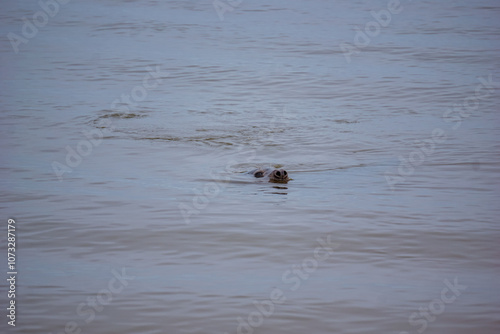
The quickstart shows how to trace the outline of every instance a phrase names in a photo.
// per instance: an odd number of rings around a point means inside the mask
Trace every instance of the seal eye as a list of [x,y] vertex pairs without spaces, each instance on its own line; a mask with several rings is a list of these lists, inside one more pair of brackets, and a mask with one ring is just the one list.
[[281,177],[281,175],[280,171],[276,171],[275,174],[277,177]]
[[263,173],[262,171],[258,171],[256,172],[255,172],[254,176],[257,178],[263,177]]

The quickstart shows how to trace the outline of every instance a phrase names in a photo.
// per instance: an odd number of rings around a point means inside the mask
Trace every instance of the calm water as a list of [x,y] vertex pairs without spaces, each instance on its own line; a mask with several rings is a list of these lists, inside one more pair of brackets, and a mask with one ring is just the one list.
[[[498,333],[500,329],[500,224],[500,114],[500,3],[496,1],[404,1],[396,8],[383,1],[220,1],[219,14],[211,1],[72,1],[42,10],[37,1],[3,1],[0,17],[1,219],[15,218],[17,226],[17,327],[7,325],[6,280],[2,280],[1,332],[26,333],[273,333],[353,333]],[[245,173],[260,165],[285,168],[293,179],[286,186],[263,182]],[[38,21],[38,31],[29,30],[34,14]],[[6,237],[2,237],[2,254],[6,254]]]

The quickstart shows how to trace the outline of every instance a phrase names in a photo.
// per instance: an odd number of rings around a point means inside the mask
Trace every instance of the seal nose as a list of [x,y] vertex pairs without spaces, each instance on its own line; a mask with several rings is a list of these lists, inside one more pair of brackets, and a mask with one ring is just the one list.
[[282,180],[286,180],[287,178],[287,172],[283,169],[278,169],[280,170],[276,170],[275,175],[278,178]]

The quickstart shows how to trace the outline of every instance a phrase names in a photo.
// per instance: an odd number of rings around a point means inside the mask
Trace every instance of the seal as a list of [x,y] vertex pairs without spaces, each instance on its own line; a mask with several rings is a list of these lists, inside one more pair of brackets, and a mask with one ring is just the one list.
[[290,179],[287,172],[283,169],[264,168],[266,169],[258,169],[248,172],[251,174],[255,177],[258,178],[268,177],[269,181],[269,182],[280,183],[287,183]]

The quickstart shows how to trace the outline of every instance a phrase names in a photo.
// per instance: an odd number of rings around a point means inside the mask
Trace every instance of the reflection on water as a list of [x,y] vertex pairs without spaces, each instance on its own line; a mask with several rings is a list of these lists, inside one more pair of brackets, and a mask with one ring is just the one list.
[[[361,333],[497,333],[499,294],[495,278],[499,273],[499,172],[499,43],[498,2],[489,0],[470,2],[402,2],[404,9],[348,64],[338,45],[352,40],[357,28],[374,19],[370,13],[387,7],[387,2],[241,2],[220,21],[211,1],[136,1],[68,2],[15,54],[7,38],[0,52],[2,183],[1,210],[3,218],[15,218],[19,230],[17,254],[19,268],[18,325],[15,329],[0,321],[0,329],[25,333],[61,333],[75,327],[86,333]],[[2,10],[0,28],[3,37],[12,32],[22,35],[23,19],[41,10],[38,4],[8,1]],[[253,168],[286,168],[291,180],[284,185],[248,175]],[[134,277],[116,294],[119,284],[109,285],[116,270]],[[486,80],[476,101],[476,88]],[[54,173],[54,161],[60,169],[61,175]]]

